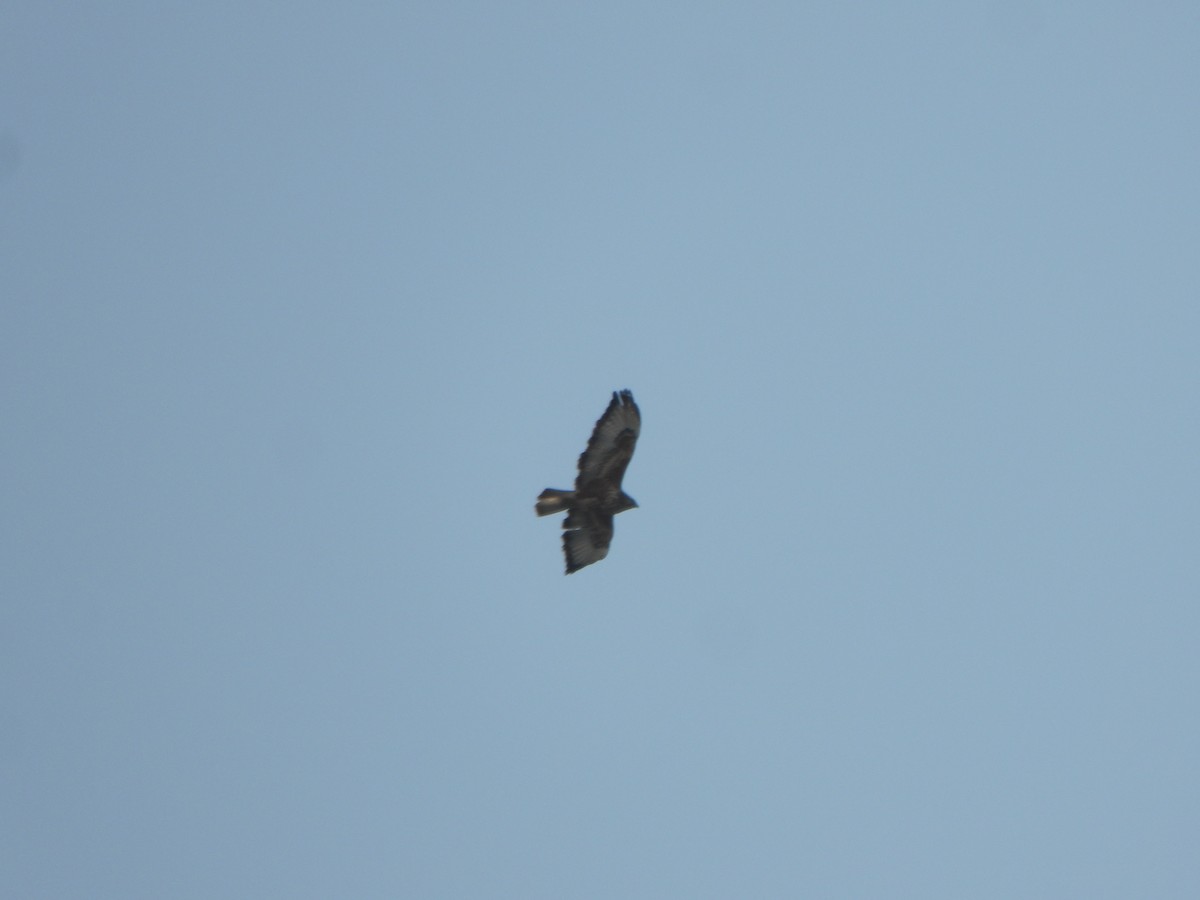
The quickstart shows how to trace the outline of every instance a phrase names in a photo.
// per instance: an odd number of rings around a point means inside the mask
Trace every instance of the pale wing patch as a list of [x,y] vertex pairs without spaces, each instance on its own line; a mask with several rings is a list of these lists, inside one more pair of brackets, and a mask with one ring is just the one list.
[[614,394],[609,406],[596,424],[586,449],[579,459],[578,467],[581,480],[588,481],[608,475],[610,469],[615,467],[622,470],[632,454],[640,429],[640,413],[630,393],[625,391]]

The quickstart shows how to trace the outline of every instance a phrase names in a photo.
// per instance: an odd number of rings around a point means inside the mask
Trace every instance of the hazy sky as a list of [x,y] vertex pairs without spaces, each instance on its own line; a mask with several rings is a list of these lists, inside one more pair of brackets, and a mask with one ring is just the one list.
[[[8,0],[0,21],[0,883],[12,898],[992,898],[1200,897],[1200,8],[1194,2],[65,4]],[[619,517],[609,559],[564,577],[557,521],[533,516],[536,493],[569,483],[591,427],[615,388],[633,389],[645,424],[625,485],[642,506]]]

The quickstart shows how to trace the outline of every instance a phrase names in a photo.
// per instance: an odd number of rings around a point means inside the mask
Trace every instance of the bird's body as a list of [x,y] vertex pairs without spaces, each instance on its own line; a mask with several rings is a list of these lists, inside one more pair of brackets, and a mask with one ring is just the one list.
[[534,509],[541,516],[565,511],[563,542],[567,575],[607,556],[613,533],[613,515],[636,507],[637,503],[621,489],[622,478],[632,456],[640,430],[640,412],[629,390],[614,392],[609,406],[596,424],[586,449],[579,458],[575,491],[547,488],[539,496]]

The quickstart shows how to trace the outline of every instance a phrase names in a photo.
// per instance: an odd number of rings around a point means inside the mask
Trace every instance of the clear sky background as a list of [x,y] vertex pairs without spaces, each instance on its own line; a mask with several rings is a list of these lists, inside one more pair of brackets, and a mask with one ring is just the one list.
[[[0,15],[0,878],[11,898],[1110,898],[1200,897],[1200,102],[1200,7],[1191,2],[688,3],[58,4],[8,1]],[[625,485],[642,507],[619,517],[609,559],[565,578],[556,520],[534,518],[536,493],[572,482],[576,459],[613,389],[633,389],[645,424]]]

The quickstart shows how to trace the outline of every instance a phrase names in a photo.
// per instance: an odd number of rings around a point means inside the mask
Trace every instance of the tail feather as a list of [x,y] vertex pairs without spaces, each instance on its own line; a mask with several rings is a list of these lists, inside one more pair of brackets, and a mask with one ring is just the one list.
[[547,488],[538,497],[535,509],[537,516],[544,516],[567,510],[574,497],[574,491]]

